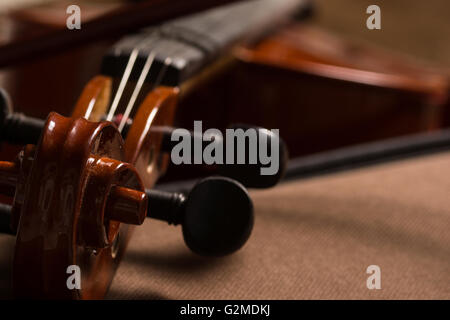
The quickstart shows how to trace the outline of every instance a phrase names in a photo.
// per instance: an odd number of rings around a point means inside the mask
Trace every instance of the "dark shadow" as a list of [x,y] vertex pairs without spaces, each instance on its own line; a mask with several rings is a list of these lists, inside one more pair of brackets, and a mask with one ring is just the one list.
[[210,257],[202,257],[186,251],[184,250],[168,251],[163,253],[159,252],[145,251],[135,251],[129,250],[126,254],[126,258],[127,262],[137,264],[146,265],[150,265],[157,268],[162,268],[171,272],[178,273],[182,272],[185,273],[201,273],[214,270],[221,265],[231,262],[235,257],[231,256],[218,258]]
[[0,255],[0,299],[12,299],[12,285],[11,281],[12,277],[12,260],[14,249],[15,237],[6,235],[1,235],[0,240],[0,248],[1,246]]
[[[234,256],[220,258],[204,257],[198,256],[190,252],[183,248],[178,249],[171,249],[161,252],[128,250],[126,254],[124,262],[143,266],[147,266],[152,269],[163,270],[175,274],[181,274],[200,275],[206,272],[215,272],[217,268],[225,263],[230,263],[236,259]],[[121,288],[119,289],[111,288],[105,299],[118,300],[128,299],[139,300],[166,300],[171,298],[165,297],[160,294],[149,289],[142,292],[142,290],[134,291]],[[146,276],[144,273],[142,277]]]

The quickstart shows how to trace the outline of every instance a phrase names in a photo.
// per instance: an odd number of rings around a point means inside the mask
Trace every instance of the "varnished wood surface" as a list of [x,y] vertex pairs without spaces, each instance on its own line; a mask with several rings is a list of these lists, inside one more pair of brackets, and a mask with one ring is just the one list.
[[437,68],[433,69],[409,57],[409,58],[368,45],[363,45],[339,38],[307,24],[295,24],[290,27],[283,29],[275,35],[252,47],[240,47],[236,49],[236,55],[241,59],[247,62],[265,64],[330,78],[381,87],[429,94],[436,99],[446,99],[448,80],[444,72],[440,72]]

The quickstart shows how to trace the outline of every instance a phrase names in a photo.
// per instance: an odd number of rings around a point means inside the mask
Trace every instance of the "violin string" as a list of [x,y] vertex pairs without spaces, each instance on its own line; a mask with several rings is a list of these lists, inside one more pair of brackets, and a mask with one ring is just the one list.
[[139,52],[139,48],[134,48],[129,58],[124,72],[121,79],[119,86],[117,90],[113,101],[109,110],[109,112],[106,118],[107,121],[112,121],[113,118],[122,96],[126,85],[130,76],[135,63]]
[[[122,132],[130,115],[134,108],[137,100],[150,71],[153,65],[157,59],[155,50],[152,50],[147,57],[146,61],[133,92],[119,123],[118,128],[119,132]],[[136,48],[132,52],[123,76],[109,113],[107,120],[111,121],[113,118],[119,103],[121,97],[132,70],[137,57],[133,57],[133,54]],[[182,46],[169,53],[167,58],[165,58],[161,68],[156,76],[156,80],[151,85],[150,90],[160,85],[163,81],[164,77],[173,61],[174,56],[182,52],[185,48]],[[215,21],[210,25],[216,27],[218,23]],[[149,43],[152,37],[148,37],[145,43]],[[152,35],[155,33],[155,30]]]
[[[121,120],[118,128],[120,132],[122,131],[130,114],[133,109],[140,92],[151,68],[156,59],[156,54],[152,51],[147,57],[145,64],[134,89],[132,95]],[[139,48],[137,47],[133,49],[133,50],[127,63],[127,65],[121,79],[120,83],[107,117],[106,120],[111,121],[115,114],[126,85],[133,69],[139,53]],[[158,86],[162,81],[169,67],[172,63],[173,59],[168,56],[164,61],[164,63],[157,76],[156,79],[151,88]],[[220,23],[221,22],[214,19],[206,23],[206,24],[210,30],[216,30]],[[148,44],[157,31],[153,31],[144,43]],[[180,53],[183,48],[175,51],[175,54]],[[145,45],[141,45],[142,48]]]
[[114,117],[125,89],[132,71],[139,56],[140,49],[142,49],[157,37],[158,31],[156,30],[152,30],[145,40],[141,41],[139,45],[135,46],[132,51],[129,58],[125,69],[122,75],[120,83],[115,95],[113,102],[109,109],[108,115],[106,119],[108,121],[112,121]]
[[155,55],[156,57],[155,51],[151,51],[147,57],[145,64],[142,70],[137,83],[134,89],[131,97],[119,124],[118,129],[121,133],[131,112],[134,107],[135,103],[144,83],[145,79],[146,79],[153,64],[155,60]]
[[[134,108],[137,98],[139,94],[142,89],[144,81],[147,77],[152,65],[156,60],[156,52],[152,51],[147,58],[146,64],[143,69],[140,75],[138,82],[135,87],[131,98],[122,117],[118,127],[119,132],[123,132],[122,131],[126,124],[126,122],[131,113]],[[150,91],[162,83],[164,77],[173,60],[170,56],[164,59],[163,64],[156,77],[156,80],[151,84]],[[179,48],[179,49],[168,53],[171,55],[181,53],[184,48]]]

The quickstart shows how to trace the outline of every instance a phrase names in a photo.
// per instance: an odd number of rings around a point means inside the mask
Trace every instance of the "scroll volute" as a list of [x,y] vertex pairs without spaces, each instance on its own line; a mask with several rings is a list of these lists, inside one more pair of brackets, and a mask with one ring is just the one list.
[[[105,295],[131,234],[133,224],[141,224],[146,216],[147,204],[145,188],[151,188],[166,167],[168,159],[159,152],[162,136],[154,127],[172,125],[178,91],[174,88],[160,87],[149,93],[135,115],[125,143],[115,125],[110,122],[98,122],[109,106],[111,79],[104,77],[95,77],[85,88],[74,110],[73,117],[67,118],[54,113],[49,115],[38,145],[27,149],[27,171],[16,187],[17,204],[13,221],[17,228],[17,233],[14,262],[13,289],[17,298],[100,299]],[[68,266],[79,266],[81,273],[81,289],[67,288]]]
[[[16,297],[35,298],[101,298],[105,293],[111,280],[121,252],[120,243],[121,237],[126,237],[129,223],[141,224],[145,218],[147,202],[144,187],[134,167],[124,162],[123,141],[120,134],[112,123],[104,122],[91,122],[81,118],[66,118],[52,112],[47,119],[45,128],[34,155],[18,223],[14,262],[13,286]],[[81,290],[75,290],[67,286],[67,268],[74,265],[79,266],[81,273]],[[118,200],[126,201],[137,210],[122,211],[118,205]]]
[[[137,111],[133,118],[133,123],[129,129],[125,143],[125,157],[126,161],[134,165],[139,173],[142,180],[147,188],[151,188],[158,178],[165,172],[168,162],[168,155],[160,153],[160,149],[162,141],[162,133],[156,129],[159,127],[172,126],[178,99],[179,89],[175,87],[170,87],[160,86],[151,91],[137,109]],[[112,82],[111,78],[103,76],[96,76],[86,86],[75,107],[72,117],[83,117],[92,121],[100,121],[103,115],[106,114],[110,101]]]
[[[126,234],[127,226],[105,218],[106,196],[113,184],[123,184],[143,191],[143,186],[135,170],[127,165],[119,162],[124,159],[122,138],[113,124],[87,121],[79,116],[96,115],[107,106],[111,80],[104,77],[96,77],[87,85],[76,106],[73,118],[66,118],[53,113],[49,115],[39,142],[34,148],[26,147],[18,159],[23,159],[14,164],[16,174],[12,221],[13,227],[17,232],[14,260],[13,277],[13,290],[16,297],[41,299],[50,298],[64,299],[101,298],[105,293],[114,273],[120,241],[116,241],[122,232]],[[69,290],[66,283],[68,275],[65,270],[73,264],[80,267],[82,279],[82,290]],[[112,162],[114,168],[107,172],[101,169],[107,161]],[[96,212],[92,211],[96,199],[101,209]],[[99,179],[103,179],[105,187],[100,186]],[[95,189],[96,196],[88,194]]]

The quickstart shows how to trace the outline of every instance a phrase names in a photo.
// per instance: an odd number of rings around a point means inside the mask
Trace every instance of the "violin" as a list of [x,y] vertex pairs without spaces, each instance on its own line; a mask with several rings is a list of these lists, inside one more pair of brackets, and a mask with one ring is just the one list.
[[[309,25],[309,20],[315,16],[313,0],[280,1],[276,4],[261,6],[272,13],[251,28],[242,27],[243,19],[258,15],[252,11],[239,10],[242,14],[231,17],[217,15],[209,21],[217,26],[217,32],[201,30],[201,24],[183,32],[183,37],[192,32],[189,40],[207,52],[208,67],[192,90],[181,90],[180,108],[175,117],[176,126],[190,128],[194,120],[203,119],[205,127],[225,129],[232,123],[250,123],[263,127],[280,128],[292,156],[296,157],[340,147],[408,134],[437,130],[448,123],[445,106],[448,102],[448,75],[411,58],[375,47],[344,39]],[[63,114],[69,114],[85,84],[98,73],[118,74],[105,55],[116,42],[118,35],[135,32],[149,24],[167,19],[167,15],[179,16],[200,10],[199,5],[191,1],[167,4],[149,1],[94,4],[88,0],[79,3],[86,16],[82,29],[75,31],[67,30],[66,23],[65,3],[55,3],[17,10],[10,14],[11,34],[0,52],[0,65],[8,67],[3,85],[13,98],[16,108],[29,115],[44,118],[54,107]],[[219,31],[231,29],[234,24],[239,40],[225,43]],[[169,67],[167,80],[170,85],[183,80]],[[187,174],[185,170],[176,169],[164,179],[170,180]],[[55,88],[53,95],[44,95],[48,87]],[[221,2],[208,2],[203,9]],[[193,177],[203,172],[195,167]],[[23,88],[27,88],[28,95],[20,94]],[[120,23],[111,23],[122,16]],[[219,50],[221,40],[226,46]],[[332,107],[338,100],[340,108]]]
[[[132,236],[133,227],[141,225],[146,217],[181,226],[186,245],[197,254],[210,257],[228,255],[240,249],[250,237],[254,221],[253,205],[246,188],[267,188],[275,185],[282,179],[287,163],[287,153],[296,156],[353,143],[438,128],[443,120],[439,116],[447,98],[446,78],[431,70],[416,66],[371,50],[358,50],[346,43],[304,26],[301,22],[311,13],[311,1],[291,0],[254,0],[206,10],[225,1],[148,1],[107,8],[106,12],[97,13],[78,32],[65,30],[57,19],[34,34],[0,48],[0,66],[18,66],[7,91],[12,93],[13,99],[3,90],[0,96],[1,141],[23,148],[13,158],[0,162],[0,191],[10,203],[0,208],[16,238],[12,279],[14,295],[19,298],[100,299],[104,297]],[[171,138],[176,128],[191,128],[195,120],[203,120],[204,127],[225,130],[233,123],[235,128],[247,129],[249,122],[266,141],[279,141],[279,170],[274,176],[260,176],[261,165],[174,166],[170,162]],[[187,193],[169,193],[154,188],[158,181],[212,175],[201,180]],[[67,286],[68,266],[78,266],[81,271],[81,288],[69,290]],[[15,13],[15,18],[32,26],[43,24],[32,11]],[[50,70],[65,73],[68,84],[55,77],[47,82],[36,80]],[[17,95],[19,84],[37,94]],[[47,56],[43,61],[27,60],[34,53]],[[279,128],[282,140],[264,128]],[[55,95],[49,94],[49,87],[61,88]],[[14,113],[13,104],[28,114]],[[188,132],[188,140],[198,141],[194,133]],[[336,100],[341,103],[339,108],[329,108]],[[68,47],[83,51],[64,53]],[[69,101],[81,91],[75,103]],[[379,64],[368,71],[374,60]],[[62,106],[48,111],[50,105]],[[92,78],[84,85],[86,76]]]
[[[13,112],[10,100],[4,90],[1,94],[2,120],[2,139],[7,142],[25,145],[14,161],[0,161],[1,189],[4,195],[12,197],[12,206],[2,206],[2,213],[10,218],[11,233],[16,236],[12,279],[14,294],[17,298],[98,299],[104,297],[135,226],[143,223],[146,217],[162,220],[174,225],[181,225],[186,244],[195,253],[205,256],[221,256],[230,254],[241,248],[250,236],[253,224],[253,205],[245,187],[271,187],[280,180],[286,164],[286,150],[281,142],[281,167],[278,174],[268,178],[259,177],[254,164],[246,167],[219,165],[218,172],[223,176],[214,176],[201,180],[186,194],[165,192],[151,189],[166,170],[171,150],[170,140],[178,101],[188,86],[193,86],[200,70],[208,60],[199,61],[203,52],[196,43],[192,45],[177,32],[177,24],[200,22],[211,24],[211,15],[234,15],[249,6],[244,4],[198,17],[165,24],[124,38],[105,55],[102,75],[95,76],[85,87],[69,118],[52,111],[45,121]],[[67,285],[67,270],[75,266],[81,270],[81,286],[71,291]],[[212,47],[210,55],[215,54],[250,26],[244,25],[225,36],[219,47]],[[279,139],[259,127],[260,136],[266,134],[265,141]],[[122,98],[131,89],[131,96]],[[193,132],[191,138],[195,144],[196,138]],[[20,137],[14,134],[19,131],[23,133]]]

